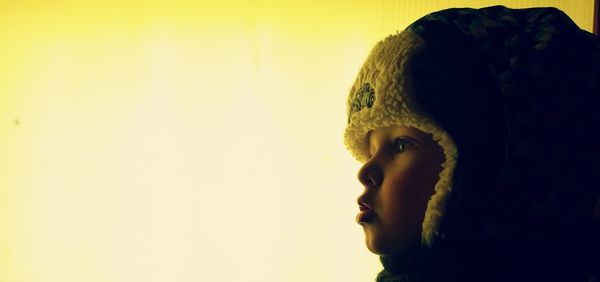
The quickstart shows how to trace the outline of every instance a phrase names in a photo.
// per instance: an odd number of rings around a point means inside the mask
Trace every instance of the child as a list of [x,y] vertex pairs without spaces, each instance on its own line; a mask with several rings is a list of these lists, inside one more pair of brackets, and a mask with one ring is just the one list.
[[364,163],[357,177],[365,188],[358,200],[360,212],[356,220],[363,228],[368,249],[380,256],[384,269],[377,277],[377,281],[600,281],[600,143],[596,133],[600,128],[600,39],[580,29],[562,12],[554,8],[510,9],[500,6],[479,9],[449,9],[430,14],[413,23],[404,31],[386,38],[374,47],[360,71],[348,97],[348,120],[344,143],[356,159]]

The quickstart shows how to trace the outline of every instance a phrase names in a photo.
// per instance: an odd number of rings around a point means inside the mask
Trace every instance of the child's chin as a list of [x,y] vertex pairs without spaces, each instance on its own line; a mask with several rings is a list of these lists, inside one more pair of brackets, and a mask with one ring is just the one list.
[[393,238],[393,240],[386,240],[383,238],[379,238],[370,234],[365,229],[366,242],[366,246],[369,251],[377,255],[397,255],[413,249],[419,246],[418,240],[411,240],[413,241],[405,240],[398,240],[397,238]]
[[383,255],[387,254],[391,252],[393,248],[384,242],[386,241],[381,239],[383,238],[377,238],[377,236],[373,236],[373,234],[369,234],[367,230],[365,233],[366,239],[366,246],[369,251],[375,254],[379,255]]

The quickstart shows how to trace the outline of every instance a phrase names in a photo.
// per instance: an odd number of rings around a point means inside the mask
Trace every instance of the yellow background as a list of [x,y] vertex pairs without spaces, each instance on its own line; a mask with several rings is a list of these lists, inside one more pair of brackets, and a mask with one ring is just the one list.
[[556,6],[566,11],[583,29],[592,30],[592,1],[160,1],[0,1],[0,282],[298,281],[372,281],[380,268],[376,257],[364,248],[362,230],[353,222],[357,209],[355,199],[362,190],[355,176],[359,166],[343,149],[342,134],[345,121],[345,97],[356,73],[372,45],[429,12],[449,7],[479,7],[502,3],[511,7]]

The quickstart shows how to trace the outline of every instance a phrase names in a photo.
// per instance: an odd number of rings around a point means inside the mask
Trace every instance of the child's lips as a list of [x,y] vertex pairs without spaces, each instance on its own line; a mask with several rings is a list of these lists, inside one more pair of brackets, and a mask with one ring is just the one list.
[[375,212],[369,209],[370,210],[365,210],[358,213],[356,217],[356,222],[360,224],[370,222],[375,216]]
[[374,217],[375,216],[375,212],[368,205],[361,203],[359,203],[359,208],[360,212],[357,214],[356,218],[356,222],[360,224],[363,223],[367,223],[371,221]]

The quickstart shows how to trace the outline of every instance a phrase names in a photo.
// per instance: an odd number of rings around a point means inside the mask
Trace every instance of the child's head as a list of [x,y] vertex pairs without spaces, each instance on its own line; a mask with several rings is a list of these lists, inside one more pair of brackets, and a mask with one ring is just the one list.
[[[451,175],[456,161],[456,148],[452,139],[432,118],[423,111],[414,98],[412,85],[409,79],[409,56],[421,46],[422,40],[413,34],[405,32],[387,38],[375,47],[360,71],[351,91],[348,103],[348,124],[345,135],[345,143],[353,155],[364,164],[359,174],[359,179],[365,187],[365,191],[359,199],[363,215],[369,220],[360,222],[364,229],[368,248],[376,254],[391,254],[419,246],[420,242],[427,246],[432,241],[444,208],[445,200],[450,190]],[[400,148],[406,152],[394,152]]]

